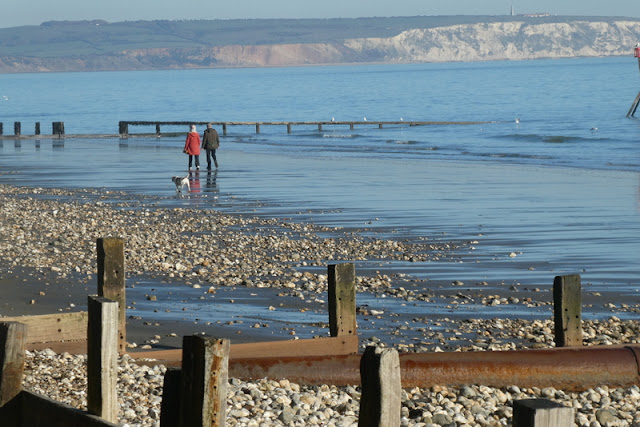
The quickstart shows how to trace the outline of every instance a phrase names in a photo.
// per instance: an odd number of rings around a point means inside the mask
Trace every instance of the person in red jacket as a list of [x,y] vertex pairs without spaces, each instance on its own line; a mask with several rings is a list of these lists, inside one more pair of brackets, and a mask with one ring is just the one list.
[[200,166],[199,156],[200,154],[200,137],[195,125],[191,125],[190,131],[187,135],[183,152],[189,155],[188,167],[191,171],[192,165],[193,157],[195,157],[195,162],[196,170],[199,170]]

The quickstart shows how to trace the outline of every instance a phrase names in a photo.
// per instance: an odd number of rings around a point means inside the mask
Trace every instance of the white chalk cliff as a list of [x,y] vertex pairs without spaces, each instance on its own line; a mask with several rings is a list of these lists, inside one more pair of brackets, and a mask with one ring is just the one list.
[[640,41],[640,21],[613,20],[600,22],[574,21],[553,23],[520,21],[457,25],[404,31],[392,37],[348,39],[340,42],[262,45],[227,45],[223,46],[138,49],[128,49],[114,54],[48,58],[22,57],[0,57],[0,72],[81,71],[183,68],[252,67],[334,64],[477,61],[580,57],[598,57],[632,55],[634,46]]

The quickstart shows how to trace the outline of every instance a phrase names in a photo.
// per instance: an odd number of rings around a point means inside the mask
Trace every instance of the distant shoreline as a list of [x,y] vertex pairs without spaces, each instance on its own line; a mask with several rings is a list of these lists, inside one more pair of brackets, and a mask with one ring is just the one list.
[[633,56],[634,41],[640,41],[640,19],[626,18],[539,16],[460,16],[456,17],[410,17],[316,20],[152,21],[109,23],[104,21],[52,22],[34,26],[0,29],[0,73],[78,72],[191,69],[224,69],[302,66],[464,62],[592,57]]

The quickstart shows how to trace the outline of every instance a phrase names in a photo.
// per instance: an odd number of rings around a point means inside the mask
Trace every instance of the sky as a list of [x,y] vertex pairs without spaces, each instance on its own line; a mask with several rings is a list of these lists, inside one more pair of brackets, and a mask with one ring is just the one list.
[[515,14],[545,12],[555,15],[592,16],[620,16],[640,18],[640,0],[407,0],[324,0],[320,1],[300,0],[106,0],[2,0],[0,19],[0,28],[28,25],[38,25],[46,21],[101,19],[110,22],[145,20],[224,19],[281,18],[343,18],[433,15],[508,15],[513,4]]

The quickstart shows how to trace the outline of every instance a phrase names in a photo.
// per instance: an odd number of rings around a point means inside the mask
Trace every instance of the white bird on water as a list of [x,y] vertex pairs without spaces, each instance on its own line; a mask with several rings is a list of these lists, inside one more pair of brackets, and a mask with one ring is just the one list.
[[332,117],[331,121],[334,122],[335,122],[335,117]]
[[363,121],[367,121],[367,118],[365,117],[364,116]]
[[401,116],[400,121],[403,121],[403,118]]
[[516,118],[515,121],[516,124],[519,124],[520,123],[520,119],[518,118]]

